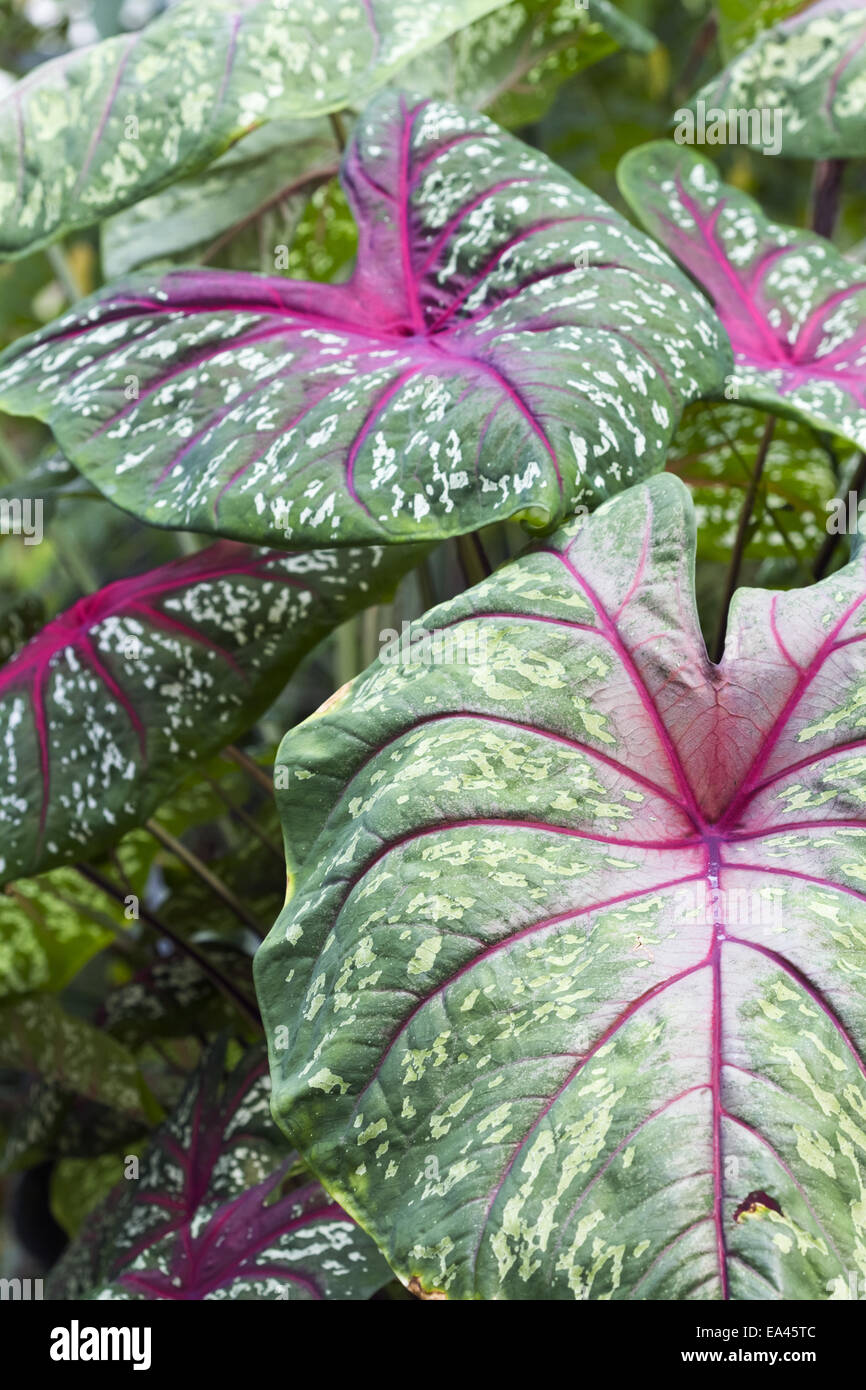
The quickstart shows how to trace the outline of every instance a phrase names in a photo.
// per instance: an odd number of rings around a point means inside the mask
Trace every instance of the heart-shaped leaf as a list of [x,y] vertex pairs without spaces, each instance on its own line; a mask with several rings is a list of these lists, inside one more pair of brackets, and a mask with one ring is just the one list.
[[49,1293],[54,1299],[290,1299],[366,1299],[390,1279],[390,1271],[371,1241],[314,1181],[280,1194],[292,1161],[270,1117],[267,1063],[259,1050],[252,1051],[224,1078],[224,1047],[214,1047],[190,1082],[177,1109],[156,1135],[142,1159],[138,1181],[122,1181],[92,1217],[53,1273]]
[[501,6],[504,0],[437,0],[436,5],[419,5],[409,0],[293,0],[289,8],[283,0],[186,0],[136,33],[114,37],[43,64],[0,98],[0,255],[25,254],[72,228],[86,226],[209,164],[238,139],[270,120],[305,118],[361,103],[411,59],[473,20]]
[[[739,518],[761,444],[767,420],[765,413],[732,403],[699,403],[687,408],[669,453],[667,467],[690,487],[697,516],[697,560],[728,563],[735,540]],[[764,463],[743,559],[812,561],[825,536],[829,503],[839,492],[833,456],[809,427],[785,418],[777,421]]]
[[92,857],[144,820],[182,779],[190,760],[201,761],[247,728],[282,687],[296,662],[336,625],[393,585],[417,552],[374,549],[286,554],[223,542],[135,578],[111,584],[52,621],[0,670],[0,735],[5,749],[0,784],[0,880],[29,874],[71,858]]
[[[807,5],[761,35],[697,94],[708,110],[733,111],[735,120],[739,111],[772,111],[781,139],[781,151],[785,156],[818,159],[862,156],[866,134],[866,7],[861,0],[819,0],[817,4]],[[791,9],[791,5],[778,5],[777,10]]]
[[723,663],[709,664],[693,607],[694,519],[686,488],[671,474],[628,491],[427,617],[427,656],[371,667],[335,708],[286,736],[276,766],[294,893],[256,959],[257,987],[270,1042],[275,1114],[330,1190],[371,1232],[399,1273],[456,1298],[819,1299],[848,1287],[862,1260],[866,913],[866,572],[863,558],[813,588],[785,594],[741,589],[734,601]]
[[866,272],[845,259],[823,238],[769,221],[751,197],[723,183],[711,162],[673,143],[655,142],[628,153],[617,170],[622,192],[644,223],[707,290],[731,339],[736,367],[728,398],[791,416],[848,439],[866,449]]
[[478,116],[447,105],[387,93],[359,121],[343,172],[360,230],[359,266],[349,284],[323,286],[238,273],[186,271],[111,288],[8,351],[0,361],[0,408],[49,421],[64,451],[110,499],[150,522],[284,544],[437,538],[519,515],[545,524],[663,467],[665,450],[685,402],[719,387],[728,363],[723,334],[706,301],[654,243],[554,165]]

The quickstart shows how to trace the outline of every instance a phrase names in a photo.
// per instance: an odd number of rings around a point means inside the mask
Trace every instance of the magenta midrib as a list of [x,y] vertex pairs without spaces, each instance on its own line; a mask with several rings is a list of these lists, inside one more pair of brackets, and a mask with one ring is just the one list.
[[413,329],[417,333],[423,333],[426,327],[423,313],[418,295],[412,260],[409,221],[411,206],[409,191],[409,167],[410,163],[413,121],[419,107],[409,113],[405,97],[401,95],[399,101],[402,123],[399,160],[397,201],[396,206],[398,236],[407,304]]
[[[697,230],[723,278],[733,290],[742,305],[746,315],[758,332],[760,338],[770,349],[774,356],[778,354],[779,342],[775,335],[768,331],[768,326],[763,318],[756,314],[740,280],[733,271],[723,250],[715,239],[713,218],[706,219],[696,203],[685,190],[681,176],[677,173],[675,180],[682,204],[693,218]],[[682,235],[682,229],[661,214],[659,219],[668,226],[672,232]],[[717,219],[724,206],[723,200],[714,209],[713,216]],[[688,265],[687,257],[684,253],[680,258]],[[680,244],[674,236],[675,245]],[[693,273],[698,273],[692,266]]]

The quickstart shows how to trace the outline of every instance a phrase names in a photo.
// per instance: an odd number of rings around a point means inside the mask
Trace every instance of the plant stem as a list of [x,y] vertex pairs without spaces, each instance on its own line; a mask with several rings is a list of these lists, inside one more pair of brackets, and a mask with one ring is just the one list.
[[259,826],[253,817],[243,807],[236,805],[214,778],[206,778],[209,784],[232,816],[236,817],[264,847],[268,849],[280,862],[284,864],[284,856],[281,849]]
[[491,574],[491,569],[485,553],[477,536],[472,534],[458,536],[457,541],[458,558],[467,586],[472,586],[481,582]]
[[226,757],[240,767],[272,797],[273,793],[273,782],[271,777],[261,768],[244,752],[235,745],[228,745],[223,751]]
[[718,19],[714,10],[707,18],[697,33],[687,56],[683,70],[677,83],[673,96],[675,104],[679,103],[680,98],[688,96],[706,57],[710,49],[716,40],[718,32]]
[[425,556],[418,566],[415,571],[422,608],[425,612],[436,606],[436,591],[429,562],[429,556]]
[[776,425],[775,417],[770,416],[764,429],[751,478],[741,510],[720,613],[713,659],[717,665],[721,660],[724,650],[730,603],[737,586],[750,522],[763,470]]
[[[262,1028],[262,1023],[255,1005],[242,994],[200,951],[152,913],[139,905],[139,919],[170,941],[181,952],[193,959],[203,972],[257,1028]],[[76,869],[83,878],[120,903],[124,904],[124,895],[118,887],[96,870],[85,864],[78,864]]]
[[49,246],[46,250],[46,254],[55,276],[62,288],[70,306],[82,298],[82,289],[71,269],[65,253],[59,244]]
[[813,175],[812,194],[811,227],[817,233],[831,239],[836,222],[846,160],[842,159],[829,159],[816,162]]
[[259,924],[228,886],[203,863],[192,851],[152,818],[145,821],[145,827],[155,839],[178,858],[228,906],[242,922],[246,925],[262,940],[264,935]]
[[338,147],[341,153],[346,149],[347,139],[344,122],[338,112],[330,112],[329,119],[335,138]]
[[[825,574],[839,541],[841,533],[832,533],[828,532],[818,552],[813,568],[812,577],[816,581],[822,578]],[[866,482],[866,451],[862,451],[855,472],[850,482],[848,490],[855,493],[858,501],[860,492]]]

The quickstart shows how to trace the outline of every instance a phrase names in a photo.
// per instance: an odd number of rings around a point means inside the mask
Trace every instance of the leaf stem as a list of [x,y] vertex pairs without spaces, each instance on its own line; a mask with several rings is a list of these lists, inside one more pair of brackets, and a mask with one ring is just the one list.
[[330,112],[329,119],[334,135],[338,147],[341,152],[345,151],[347,140],[345,126],[340,114],[337,112]]
[[812,188],[812,205],[810,219],[812,230],[828,239],[832,237],[838,214],[840,198],[846,160],[842,159],[829,159],[816,162],[814,169]]
[[759,446],[753,471],[741,510],[720,612],[713,660],[717,664],[721,661],[724,650],[730,604],[737,586],[750,523],[764,466],[772,440],[776,424],[775,417],[769,416]]
[[[199,967],[245,1016],[250,1021],[260,1030],[263,1026],[258,1011],[254,1004],[240,991],[191,943],[187,941],[164,922],[139,904],[139,919],[170,941],[179,951],[193,959]],[[116,884],[88,865],[79,863],[76,870],[83,878],[123,905],[125,896]]]
[[[816,581],[822,578],[826,573],[840,538],[840,532],[832,533],[828,532],[819,550],[814,563],[812,577]],[[866,480],[866,451],[862,451],[856,469],[849,485],[848,491],[855,493],[857,501]]]
[[227,905],[244,924],[248,926],[261,940],[264,936],[261,927],[230,888],[215,874],[186,846],[156,821],[152,818],[145,821],[145,827],[156,840],[179,859]]
[[46,255],[56,279],[63,290],[69,304],[72,305],[82,298],[83,294],[82,288],[72,271],[62,247],[57,243],[46,248]]
[[281,848],[267,833],[263,831],[252,816],[243,807],[236,804],[226,793],[216,779],[206,778],[209,784],[226,807],[230,815],[238,819],[262,845],[266,848],[283,864],[284,856]]
[[241,768],[269,794],[273,798],[273,783],[272,778],[242,750],[234,745],[228,745],[223,751],[225,756]]

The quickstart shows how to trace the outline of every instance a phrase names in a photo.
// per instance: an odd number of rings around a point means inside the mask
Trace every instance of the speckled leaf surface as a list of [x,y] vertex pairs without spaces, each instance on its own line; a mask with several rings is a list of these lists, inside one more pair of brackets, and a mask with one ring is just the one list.
[[0,409],[47,420],[68,457],[112,500],[148,521],[284,545],[437,538],[515,516],[548,524],[664,466],[665,449],[685,403],[719,386],[729,363],[724,336],[705,299],[651,240],[549,161],[485,119],[447,104],[385,93],[357,124],[342,174],[361,232],[357,271],[346,285],[319,285],[231,272],[182,271],[111,287],[0,357]]
[[49,874],[7,885],[0,895],[0,998],[24,994],[39,990],[59,991],[64,988],[83,965],[113,940],[119,925],[117,904],[70,868],[60,868]]
[[0,880],[31,874],[65,860],[92,857],[142,822],[182,779],[191,760],[204,760],[250,725],[284,684],[298,660],[332,628],[395,584],[413,552],[369,550],[286,554],[221,542],[192,556],[99,590],[51,622],[0,670],[0,734],[5,749],[0,780]]
[[440,662],[372,666],[331,709],[286,735],[276,764],[287,769],[279,796],[295,890],[256,959],[257,986],[269,1040],[276,1116],[332,1193],[374,1235],[398,1273],[455,1298],[751,1299],[844,1297],[866,1258],[863,1221],[866,1007],[866,763],[864,759],[866,576],[862,559],[810,589],[784,594],[742,589],[735,598],[723,664],[709,664],[693,608],[694,517],[685,485],[666,474],[623,494],[425,618],[440,635]]
[[697,96],[710,108],[768,110],[778,114],[782,154],[789,157],[817,159],[861,157],[866,139],[866,7],[861,0],[822,0],[782,20],[734,58],[724,72],[701,89]]
[[[698,560],[728,563],[734,546],[739,518],[753,472],[768,418],[765,413],[732,403],[700,403],[687,408],[668,455],[667,468],[689,485],[696,511]],[[809,427],[792,420],[777,419],[751,516],[744,556],[745,560],[793,559],[809,567],[826,534],[828,505],[840,491],[832,452]]]
[[489,112],[499,124],[514,128],[541,118],[561,84],[578,72],[623,47],[646,54],[657,42],[650,32],[606,0],[592,0],[591,6],[578,0],[518,0],[477,20],[410,64],[400,75],[401,85]]
[[104,221],[101,230],[101,255],[105,278],[113,279],[137,267],[171,259],[197,260],[218,245],[223,234],[264,216],[267,210],[291,199],[301,200],[322,179],[334,175],[340,158],[334,132],[327,118],[301,122],[272,122],[254,131],[203,172],[180,181]]
[[[402,86],[488,112],[500,125],[515,126],[540,118],[559,86],[572,75],[623,46],[645,52],[655,44],[654,36],[612,6],[594,0],[592,12],[574,0],[519,0],[482,17],[409,64],[399,75]],[[309,121],[270,121],[235,145],[211,167],[110,218],[102,229],[102,260],[107,279],[168,257],[197,261],[234,228],[267,214],[263,211],[289,199],[301,198],[339,160],[334,133],[327,117]],[[294,253],[287,269],[302,278],[331,279],[332,275],[307,275],[293,267]],[[265,270],[257,258],[253,264],[237,264],[232,268]]]
[[[134,1055],[120,1042],[81,1018],[65,1011],[55,996],[41,995],[4,1001],[0,1006],[0,1067],[28,1075],[58,1093],[122,1114],[129,1121],[140,1122],[153,1118],[154,1100],[147,1090]],[[31,1118],[41,1128],[41,1117],[28,1115],[26,1106],[20,1118],[24,1127]]]
[[803,0],[717,0],[715,7],[719,25],[719,40],[723,56],[727,59],[745,47],[759,35],[796,11],[803,8]]
[[249,1053],[223,1078],[224,1048],[216,1046],[192,1078],[178,1106],[142,1156],[139,1180],[122,1182],[90,1219],[53,1273],[48,1292],[51,1299],[234,1299],[339,1300],[368,1298],[390,1278],[390,1271],[372,1242],[314,1181],[280,1192],[293,1160],[270,1117],[267,1064],[260,1050]]
[[713,163],[677,145],[658,141],[628,153],[617,170],[622,192],[643,222],[707,290],[728,333],[735,354],[736,400],[790,415],[866,447],[866,272],[842,256],[824,238],[770,221],[751,197],[722,182]]
[[135,34],[119,36],[48,62],[3,95],[0,110],[0,255],[22,255],[72,229],[90,224],[207,165],[243,135],[270,120],[305,118],[361,103],[412,58],[500,4],[503,0],[438,0],[434,6],[408,0],[293,0],[290,6],[283,0],[186,0]]

